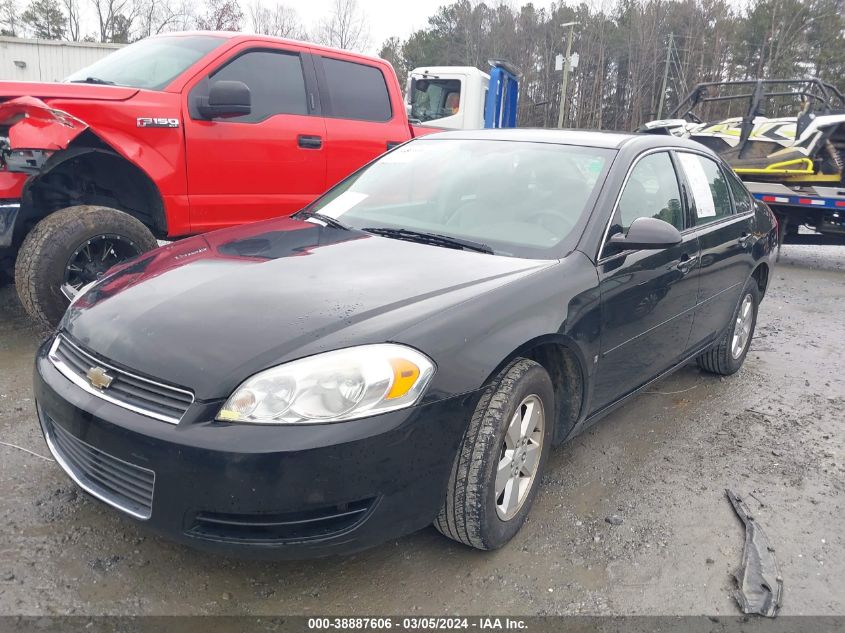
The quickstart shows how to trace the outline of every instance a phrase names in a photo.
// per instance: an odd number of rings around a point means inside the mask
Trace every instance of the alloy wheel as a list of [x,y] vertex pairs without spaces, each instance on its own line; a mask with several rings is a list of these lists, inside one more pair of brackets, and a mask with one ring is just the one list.
[[738,359],[744,351],[749,341],[750,336],[753,323],[754,310],[753,303],[753,298],[751,294],[746,294],[739,309],[735,323],[731,345],[731,354],[734,359]]
[[500,457],[497,468],[495,483],[496,511],[501,520],[508,521],[518,513],[530,493],[539,465],[540,458],[542,454],[545,419],[543,404],[538,396],[532,394],[523,399],[509,422],[500,451]]
[[137,255],[141,252],[135,243],[122,236],[113,234],[105,234],[92,237],[81,244],[68,259],[65,269],[63,288],[66,286],[76,291],[91,282],[96,280],[110,268],[119,263]]

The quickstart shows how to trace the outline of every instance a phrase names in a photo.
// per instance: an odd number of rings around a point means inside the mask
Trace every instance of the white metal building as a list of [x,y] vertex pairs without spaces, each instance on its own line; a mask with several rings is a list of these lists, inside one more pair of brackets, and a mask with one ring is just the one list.
[[91,64],[122,46],[118,44],[108,44],[27,39],[0,36],[0,80],[39,81],[60,81],[70,74]]

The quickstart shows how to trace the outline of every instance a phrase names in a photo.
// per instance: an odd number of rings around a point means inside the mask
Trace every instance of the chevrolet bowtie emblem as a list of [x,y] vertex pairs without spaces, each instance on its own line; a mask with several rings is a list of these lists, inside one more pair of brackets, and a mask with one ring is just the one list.
[[113,377],[108,375],[102,367],[97,366],[91,368],[87,371],[86,376],[92,386],[101,390],[108,388],[113,381]]

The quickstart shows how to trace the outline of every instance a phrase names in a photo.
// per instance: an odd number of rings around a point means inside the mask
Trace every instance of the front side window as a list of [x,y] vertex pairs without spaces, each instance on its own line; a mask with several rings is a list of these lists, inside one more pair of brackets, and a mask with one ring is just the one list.
[[733,212],[727,181],[718,164],[711,159],[695,154],[680,152],[678,157],[690,189],[694,210],[695,225],[698,226],[731,216]]
[[451,116],[458,113],[460,108],[461,81],[457,79],[437,79],[417,78],[412,82],[411,91],[411,118],[424,122]]
[[551,259],[559,257],[579,236],[578,230],[592,206],[614,151],[606,149],[539,143],[485,140],[418,139],[386,154],[374,163],[345,180],[307,209],[336,218],[348,227],[365,230],[401,229],[462,239],[486,245],[496,254],[518,257]]
[[331,115],[340,118],[383,122],[392,118],[392,111],[386,82],[382,72],[376,67],[331,58],[323,57],[322,63],[331,105]]
[[217,81],[240,81],[247,85],[250,90],[251,100],[251,114],[225,119],[225,121],[248,122],[259,122],[277,114],[293,114],[304,115],[308,114],[306,88],[300,55],[293,53],[257,50],[240,55],[218,70],[214,72],[199,90],[206,91]]
[[671,158],[668,152],[660,152],[645,156],[636,163],[629,176],[619,200],[610,235],[621,232],[626,233],[635,219],[642,217],[650,217],[663,220],[673,225],[680,231],[684,229],[684,217],[679,186]]
[[161,90],[177,77],[207,54],[225,42],[225,38],[207,35],[195,36],[158,36],[141,40],[118,50],[89,66],[70,75],[65,81],[77,83],[94,83],[124,86],[154,90]]

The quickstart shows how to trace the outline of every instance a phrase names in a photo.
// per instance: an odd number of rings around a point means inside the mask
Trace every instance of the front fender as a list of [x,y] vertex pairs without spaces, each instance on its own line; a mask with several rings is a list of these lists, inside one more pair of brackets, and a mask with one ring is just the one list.
[[28,96],[23,96],[0,103],[0,126],[8,126],[8,147],[5,151],[32,150],[55,151],[64,149],[88,127],[86,123],[64,111],[52,108],[40,99]]
[[446,310],[417,323],[396,336],[394,340],[416,347],[430,356],[438,367],[429,389],[429,398],[438,399],[477,391],[507,362],[522,351],[542,342],[555,342],[564,344],[574,352],[582,366],[587,383],[593,366],[590,361],[597,352],[600,333],[598,280],[595,268],[583,253],[576,251],[566,258]]

